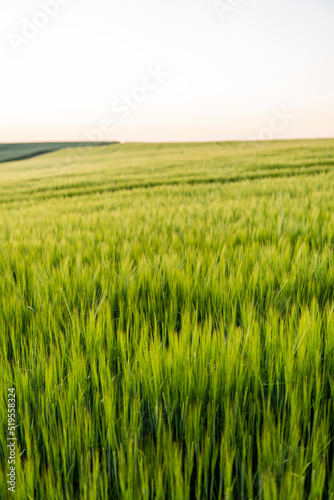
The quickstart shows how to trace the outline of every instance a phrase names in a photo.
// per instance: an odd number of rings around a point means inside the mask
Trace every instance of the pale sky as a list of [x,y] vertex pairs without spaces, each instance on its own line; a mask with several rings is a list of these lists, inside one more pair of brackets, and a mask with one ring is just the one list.
[[0,0],[0,54],[1,66],[0,91],[0,142],[112,140],[125,141],[209,141],[322,137],[334,137],[334,0],[63,0]]

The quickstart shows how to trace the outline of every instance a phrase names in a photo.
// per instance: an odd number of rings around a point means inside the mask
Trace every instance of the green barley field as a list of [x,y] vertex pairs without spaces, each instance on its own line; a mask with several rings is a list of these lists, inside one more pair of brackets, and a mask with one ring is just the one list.
[[[0,164],[0,254],[1,432],[0,447],[1,470],[0,497],[32,500],[251,499],[334,499],[334,140],[256,142],[252,143],[162,144],[121,144],[55,152],[26,160]],[[15,493],[8,491],[8,389],[15,389],[16,482]]]

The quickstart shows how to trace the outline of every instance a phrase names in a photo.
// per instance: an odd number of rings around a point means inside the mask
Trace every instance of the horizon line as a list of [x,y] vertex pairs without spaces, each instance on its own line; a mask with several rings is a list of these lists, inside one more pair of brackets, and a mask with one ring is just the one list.
[[157,141],[153,140],[137,141],[136,140],[122,141],[115,140],[105,141],[60,140],[44,140],[22,141],[16,141],[0,142],[0,146],[9,144],[13,145],[24,144],[58,144],[62,143],[67,144],[98,144],[103,145],[122,144],[203,144],[220,143],[243,142],[248,143],[259,142],[264,143],[290,141],[323,140],[333,140],[334,136],[321,136],[317,137],[303,137],[268,139],[234,139],[190,140],[163,140]]

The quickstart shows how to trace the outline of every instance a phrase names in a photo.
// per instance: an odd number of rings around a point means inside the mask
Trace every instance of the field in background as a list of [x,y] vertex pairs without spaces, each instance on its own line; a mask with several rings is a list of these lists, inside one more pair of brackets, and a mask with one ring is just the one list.
[[[0,166],[0,344],[2,402],[0,411],[4,430],[7,426],[7,389],[15,384],[17,404],[17,499],[217,499],[248,498],[275,499],[334,498],[334,413],[334,140],[255,143],[111,145],[83,154],[79,161],[68,163],[65,150]],[[7,498],[7,433],[0,437],[0,497]]]
[[78,143],[70,142],[54,142],[48,143],[44,142],[42,143],[26,143],[0,144],[0,163],[20,160],[30,158],[47,153],[63,149],[84,148],[111,144],[112,143],[100,142],[76,142]]

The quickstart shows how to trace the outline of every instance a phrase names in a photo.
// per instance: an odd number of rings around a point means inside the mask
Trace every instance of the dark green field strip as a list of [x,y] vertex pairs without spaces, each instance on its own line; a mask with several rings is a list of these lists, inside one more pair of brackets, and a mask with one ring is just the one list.
[[98,142],[94,143],[84,142],[52,142],[50,143],[22,143],[4,144],[0,144],[0,163],[9,162],[33,158],[33,157],[68,148],[79,148],[103,146],[107,146],[114,143],[108,142]]
[[66,184],[59,186],[55,186],[51,189],[46,187],[41,187],[37,189],[28,191],[13,191],[6,196],[0,193],[0,204],[23,202],[32,199],[36,201],[47,200],[53,198],[71,198],[77,196],[86,196],[103,193],[137,189],[148,189],[163,186],[206,184],[211,184],[216,183],[223,184],[274,178],[305,176],[310,175],[326,174],[334,170],[333,168],[323,167],[316,167],[312,168],[301,168],[297,170],[285,169],[274,171],[270,170],[257,173],[226,177],[216,176],[218,177],[189,176],[165,179],[154,181],[147,180],[147,177],[139,182],[133,182],[129,181],[125,182],[115,180],[110,185],[105,182],[95,183],[89,182],[78,185],[72,185]]

